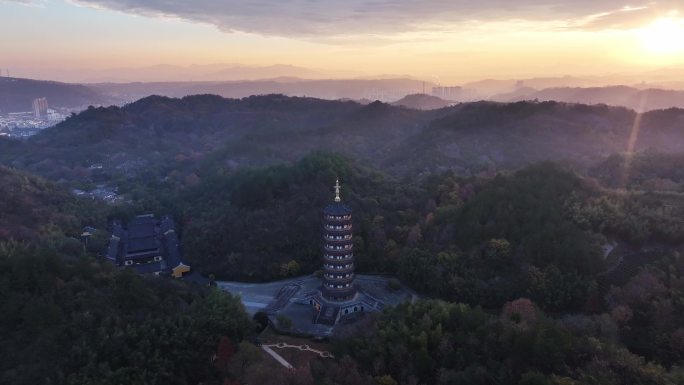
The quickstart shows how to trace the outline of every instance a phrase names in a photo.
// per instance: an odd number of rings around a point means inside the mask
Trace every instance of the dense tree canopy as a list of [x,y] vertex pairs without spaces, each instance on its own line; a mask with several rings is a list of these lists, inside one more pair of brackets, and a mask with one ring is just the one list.
[[641,358],[605,340],[605,336],[588,333],[593,324],[602,321],[591,317],[584,317],[584,330],[575,327],[579,320],[556,320],[546,317],[529,300],[519,299],[505,306],[498,318],[477,308],[438,301],[426,301],[398,306],[387,311],[375,321],[372,331],[360,330],[361,336],[340,341],[339,348],[340,354],[348,353],[359,363],[362,372],[366,372],[389,383],[416,384],[565,384],[676,384],[682,379],[681,373],[668,372],[660,366],[644,362]]
[[0,337],[3,341],[0,351],[0,383],[17,384],[193,384],[204,381],[218,383],[223,375],[210,365],[210,360],[222,335],[237,342],[253,331],[250,323],[238,299],[209,288],[190,287],[182,283],[159,279],[144,279],[130,270],[121,271],[83,256],[69,262],[48,246],[32,246],[11,242],[0,244]]

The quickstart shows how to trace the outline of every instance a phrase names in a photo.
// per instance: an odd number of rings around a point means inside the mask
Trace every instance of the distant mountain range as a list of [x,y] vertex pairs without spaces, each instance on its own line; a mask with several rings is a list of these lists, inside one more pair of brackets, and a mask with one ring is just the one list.
[[395,101],[409,94],[414,94],[421,91],[424,87],[429,90],[435,84],[418,80],[404,78],[388,79],[325,79],[317,80],[293,78],[279,78],[267,80],[216,82],[167,82],[145,83],[101,83],[88,85],[100,93],[119,99],[133,101],[151,95],[156,95],[172,97],[181,97],[200,94],[212,94],[232,98],[239,98],[253,95],[276,94],[282,94],[292,96],[306,96],[334,100],[341,99]]
[[314,79],[326,78],[332,76],[328,73],[304,67],[280,64],[265,66],[248,66],[236,64],[215,64],[213,65],[197,65],[185,66],[161,65],[138,68],[117,68],[90,72],[87,77],[81,78],[83,82],[92,83],[111,82],[124,83],[134,81],[156,82],[177,81],[224,81],[268,79],[280,77],[292,77]]
[[531,100],[548,101],[552,100],[573,103],[596,104],[603,104],[628,107],[637,111],[646,111],[676,107],[684,108],[684,91],[656,89],[640,89],[624,86],[610,86],[608,87],[573,88],[568,87],[562,88],[550,88],[539,90],[528,87],[522,87],[512,92],[493,96],[492,100],[504,102],[509,102],[525,100]]
[[529,88],[540,90],[551,88],[599,88],[620,85],[624,85],[642,90],[649,89],[684,89],[684,82],[680,80],[684,75],[684,68],[674,67],[639,73],[592,76],[573,76],[539,77],[512,79],[485,79],[462,84],[463,88],[470,91],[476,99],[490,99],[496,95],[510,93],[523,88]]
[[257,80],[284,77],[292,77],[312,79],[339,78],[354,78],[365,74],[351,71],[334,71],[310,68],[286,64],[260,65],[250,65],[235,63],[218,63],[214,64],[206,64],[180,65],[160,64],[141,67],[122,67],[103,69],[95,69],[69,68],[32,70],[28,68],[21,71],[29,76],[40,77],[47,73],[52,78],[67,82],[84,83],[94,83],[111,82],[118,83],[141,82],[171,82]]
[[[676,107],[684,107],[684,91],[676,90],[622,86],[580,87],[573,86],[553,87],[544,87],[549,84],[586,84],[586,78],[541,78],[521,80],[486,80],[465,84],[456,100],[445,101],[429,94],[437,84],[409,78],[363,79],[305,79],[297,77],[280,77],[263,80],[151,82],[137,83],[105,83],[73,84],[38,80],[0,77],[0,113],[29,111],[34,98],[46,97],[51,107],[84,108],[90,105],[126,104],[151,95],[175,97],[204,94],[212,94],[230,98],[239,98],[255,95],[278,94],[334,100],[357,100],[365,103],[377,100],[416,109],[433,109],[445,107],[453,103],[486,100],[505,102],[528,100],[548,101],[553,100],[571,103],[602,104],[625,107],[639,111],[646,111]],[[256,74],[268,69],[245,67],[241,75]],[[283,66],[278,73],[283,73],[289,66]]]

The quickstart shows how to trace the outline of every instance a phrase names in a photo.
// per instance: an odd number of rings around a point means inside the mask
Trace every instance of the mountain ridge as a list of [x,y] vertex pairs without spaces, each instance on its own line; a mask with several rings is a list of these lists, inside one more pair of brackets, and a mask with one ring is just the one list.
[[49,106],[53,107],[72,108],[79,108],[90,105],[105,104],[110,104],[116,101],[116,98],[105,95],[85,85],[77,84],[19,78],[14,78],[0,77],[0,113],[32,111],[32,101],[37,98],[46,97],[48,101]]
[[[181,98],[151,96],[122,107],[91,108],[24,141],[0,140],[0,162],[58,180],[90,180],[94,171],[89,169],[92,164],[103,163],[110,178],[137,175],[148,168],[179,171],[180,175],[194,173],[204,165],[227,167],[263,166],[296,160],[310,152],[319,150],[339,153],[391,173],[402,175],[438,170],[450,170],[466,175],[489,169],[510,169],[545,160],[551,160],[583,168],[590,167],[612,154],[627,151],[629,138],[637,114],[628,108],[553,102],[518,102],[509,104],[493,102],[464,103],[436,110],[418,110],[395,106],[377,101],[364,106],[356,102],[270,95],[233,99],[212,95],[198,95]],[[684,134],[679,128],[684,119],[684,109],[648,111],[641,118],[641,131],[634,148],[637,152],[649,149],[670,153],[678,152],[684,145]]]

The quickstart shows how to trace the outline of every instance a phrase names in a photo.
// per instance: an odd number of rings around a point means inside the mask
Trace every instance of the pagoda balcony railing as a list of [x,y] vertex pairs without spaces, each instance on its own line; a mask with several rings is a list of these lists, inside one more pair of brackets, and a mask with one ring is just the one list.
[[342,262],[349,261],[353,260],[354,255],[352,253],[341,256],[325,255],[323,257],[325,261],[330,262]]
[[340,265],[332,265],[324,264],[324,268],[326,272],[335,273],[346,273],[353,272],[354,270],[354,264]]
[[344,216],[336,216],[326,215],[325,218],[326,221],[339,222],[347,221],[351,220],[351,216],[350,215]]
[[344,291],[349,290],[354,288],[354,286],[352,283],[344,284],[338,284],[330,285],[326,283],[326,284],[323,285],[325,289],[332,291]]
[[323,266],[327,268],[327,269],[332,270],[338,270],[350,268],[353,268],[354,262],[355,261],[351,258],[344,260],[324,260]]
[[324,286],[324,289],[329,296],[335,296],[336,294],[339,295],[343,293],[346,293],[353,294],[356,290],[352,287],[335,288],[333,287]]
[[350,244],[346,245],[329,245],[327,244],[324,246],[324,250],[333,252],[346,251],[350,250],[354,247]]
[[326,281],[333,282],[350,282],[354,279],[354,275],[355,274],[351,273],[344,274],[349,276],[338,277],[334,275],[327,274],[323,274]]
[[337,274],[354,273],[355,268],[347,268],[343,269],[338,269],[340,270],[334,269],[324,269],[326,275],[327,274]]
[[347,235],[345,236],[331,236],[333,237],[328,236],[324,236],[324,240],[326,241],[339,243],[340,242],[344,242],[353,240],[351,235]]
[[325,225],[324,228],[326,231],[341,232],[347,232],[352,230],[352,225]]
[[332,263],[328,262],[324,263],[324,267],[327,272],[333,272],[345,270],[354,268],[354,262],[351,260],[347,261],[337,261]]
[[324,238],[329,239],[335,240],[346,239],[350,239],[352,238],[352,234],[346,233],[341,234],[335,233],[336,234],[326,232],[325,234],[324,232]]
[[323,256],[329,255],[331,258],[340,257],[344,257],[345,255],[354,254],[354,249],[340,250],[325,250],[325,248],[323,248]]

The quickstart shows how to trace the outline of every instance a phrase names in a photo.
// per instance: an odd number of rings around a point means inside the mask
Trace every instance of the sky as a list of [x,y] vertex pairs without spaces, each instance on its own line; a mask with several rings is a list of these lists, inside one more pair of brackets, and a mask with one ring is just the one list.
[[199,66],[224,63],[257,66],[284,64],[315,69],[325,77],[344,77],[386,75],[408,75],[445,84],[488,78],[513,78],[570,75],[579,76],[647,72],[656,74],[658,69],[684,69],[684,0],[517,0],[423,0],[419,1],[379,0],[254,0],[246,1],[224,0],[0,0],[0,68],[17,76],[62,80],[84,79],[99,71],[116,69],[123,74],[130,68],[160,65]]

